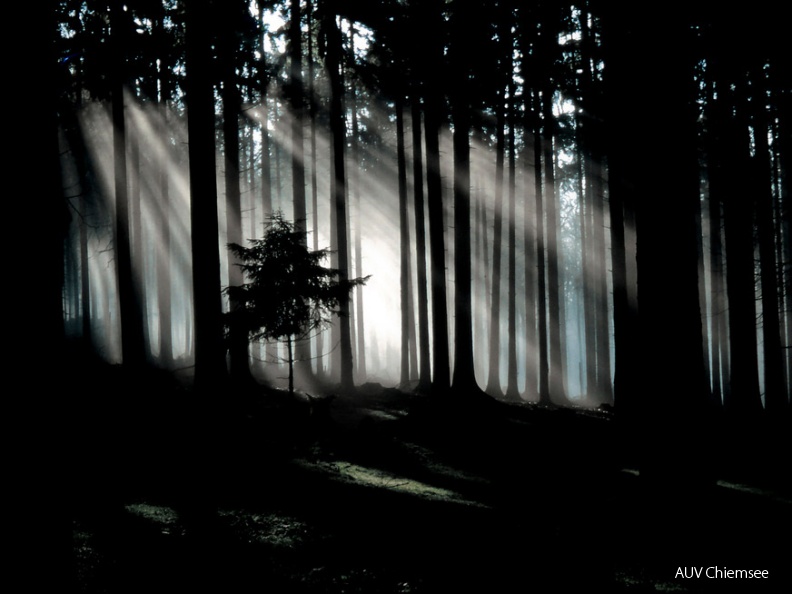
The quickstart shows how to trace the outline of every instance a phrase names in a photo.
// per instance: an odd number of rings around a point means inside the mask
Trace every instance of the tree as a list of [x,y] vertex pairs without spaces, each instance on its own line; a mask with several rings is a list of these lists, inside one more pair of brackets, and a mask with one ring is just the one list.
[[474,370],[472,310],[471,295],[472,288],[471,265],[470,177],[470,148],[471,108],[470,104],[471,86],[469,67],[470,59],[471,16],[460,2],[454,4],[453,31],[453,43],[452,48],[456,58],[453,73],[455,86],[451,101],[454,127],[453,146],[454,168],[454,253],[455,287],[454,311],[455,315],[453,388],[460,393],[477,388]]
[[[694,66],[686,49],[691,47],[691,26],[683,20],[677,21],[672,10],[640,14],[628,23],[618,20],[619,28],[609,30],[619,52],[610,54],[617,68],[611,89],[622,94],[631,91],[642,97],[642,106],[626,106],[625,114],[609,114],[613,140],[627,148],[636,139],[627,119],[638,109],[653,116],[644,120],[645,142],[626,150],[642,156],[613,153],[619,176],[612,195],[623,203],[632,198],[637,225],[638,324],[635,360],[643,390],[625,408],[617,397],[616,404],[630,425],[631,439],[642,457],[642,474],[647,478],[672,475],[699,480],[705,477],[699,460],[706,454],[708,383],[705,371],[699,298],[696,211],[698,200],[698,175],[695,145],[695,113],[692,107]],[[658,41],[671,33],[680,50],[672,58],[658,49]],[[685,390],[678,390],[678,378],[685,378]],[[628,336],[617,333],[617,341]],[[622,16],[610,14],[608,19]]]
[[289,393],[294,392],[294,343],[309,337],[312,332],[320,330],[330,325],[333,316],[339,315],[343,301],[349,299],[349,293],[357,286],[365,284],[367,278],[345,279],[337,269],[324,267],[321,262],[330,254],[327,249],[311,250],[306,246],[304,225],[287,221],[281,212],[271,215],[262,239],[252,240],[251,248],[229,243],[229,249],[241,263],[240,267],[248,279],[245,284],[229,286],[226,290],[230,298],[238,304],[238,308],[228,313],[226,319],[226,329],[247,331],[250,341],[273,340],[286,342],[289,370]]
[[[236,41],[237,31],[241,18],[236,14],[236,6],[234,10],[227,10],[222,14],[221,43],[219,50],[221,59],[219,66],[222,76],[224,168],[225,172],[226,228],[228,241],[235,244],[242,240],[242,221],[240,173],[239,117],[242,101],[236,75],[238,45]],[[229,375],[236,380],[247,381],[251,379],[248,346],[245,335],[232,337],[229,355]],[[228,264],[229,285],[242,282],[241,274],[233,259],[229,259]],[[229,307],[235,309],[237,305],[232,299]]]
[[127,145],[127,129],[124,110],[125,58],[124,54],[126,26],[121,3],[116,1],[111,7],[113,58],[118,67],[114,70],[112,78],[112,106],[114,173],[114,187],[116,203],[116,253],[118,272],[118,288],[122,326],[122,350],[124,362],[130,366],[141,366],[144,360],[144,349],[143,312],[140,292],[140,288],[134,279],[131,239],[131,221],[129,187],[126,155]]
[[443,70],[444,39],[437,33],[443,31],[441,3],[433,2],[425,6],[426,18],[422,20],[426,54],[421,79],[424,84],[424,122],[427,176],[427,200],[428,210],[432,297],[433,368],[432,387],[435,393],[444,394],[450,386],[450,359],[448,339],[447,299],[443,199],[439,140],[442,123],[442,109],[443,95],[441,86],[434,73]]
[[[501,342],[500,331],[501,280],[502,240],[503,214],[503,187],[505,143],[504,122],[505,113],[502,86],[497,93],[496,118],[496,165],[495,180],[492,271],[492,295],[490,305],[489,358],[488,382],[485,391],[494,397],[500,397],[502,393],[499,368],[500,362],[500,346]],[[506,75],[500,67],[498,77],[502,80]]]
[[[330,82],[330,106],[329,113],[333,167],[331,179],[332,212],[336,215],[334,229],[338,254],[338,268],[341,281],[345,282],[348,277],[350,264],[347,223],[345,156],[346,133],[343,96],[344,92],[344,84],[341,71],[342,51],[342,39],[335,15],[326,3],[321,6],[321,18],[323,37],[325,45],[325,62]],[[340,363],[340,380],[343,388],[350,389],[354,387],[351,327],[349,322],[350,298],[346,296],[340,303],[341,321],[339,331]]]
[[212,45],[210,24],[214,16],[210,2],[198,2],[190,5],[187,14],[187,46],[186,50],[188,127],[192,257],[193,263],[193,292],[195,327],[195,386],[208,390],[226,377],[227,372],[222,340],[222,311],[220,281],[220,265],[218,243],[217,188],[215,174],[214,87],[206,65],[212,63]]

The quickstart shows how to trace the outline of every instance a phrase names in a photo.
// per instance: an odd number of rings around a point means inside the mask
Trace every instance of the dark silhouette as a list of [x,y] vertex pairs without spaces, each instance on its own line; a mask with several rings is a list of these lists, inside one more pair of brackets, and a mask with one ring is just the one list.
[[229,296],[239,306],[228,312],[226,326],[233,341],[234,332],[243,331],[252,341],[269,340],[283,341],[286,345],[289,370],[289,392],[294,393],[294,380],[295,344],[329,325],[333,316],[339,315],[342,303],[356,286],[364,284],[368,278],[345,279],[338,270],[324,267],[320,263],[329,255],[327,250],[309,250],[306,246],[303,227],[285,220],[281,213],[274,213],[266,224],[263,239],[252,241],[251,248],[230,243],[229,249],[241,263],[239,267],[249,281],[241,285],[229,286],[226,290]]

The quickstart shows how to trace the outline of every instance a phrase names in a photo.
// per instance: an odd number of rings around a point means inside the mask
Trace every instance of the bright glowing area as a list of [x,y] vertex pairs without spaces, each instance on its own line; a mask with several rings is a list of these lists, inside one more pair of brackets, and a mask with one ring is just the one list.
[[[185,150],[186,131],[183,114],[171,109],[167,114],[153,105],[140,103],[127,95],[127,143],[141,156],[129,174],[134,202],[133,242],[139,243],[133,255],[134,268],[146,309],[148,349],[153,357],[163,357],[163,347],[179,369],[192,365],[194,333],[192,315],[188,160]],[[347,158],[348,200],[348,238],[353,251],[350,261],[350,276],[372,276],[363,290],[352,294],[355,359],[366,359],[365,375],[357,374],[357,380],[397,385],[401,339],[399,198],[394,126],[388,110],[370,106],[360,112],[360,128],[379,140],[370,147],[360,147],[355,160]],[[269,207],[293,217],[291,190],[292,114],[287,104],[274,99],[246,110],[242,126],[251,142],[242,152],[241,226],[244,239],[260,237],[265,219],[262,184],[269,181]],[[488,384],[492,298],[496,177],[496,156],[492,145],[471,138],[472,235],[472,316],[476,373],[480,387]],[[537,388],[529,386],[527,366],[539,356],[536,333],[528,328],[536,323],[533,312],[526,317],[525,282],[534,269],[525,253],[526,246],[535,246],[534,176],[526,153],[518,156],[513,188],[501,187],[502,247],[500,270],[501,282],[508,280],[506,240],[511,229],[516,237],[515,288],[518,292],[515,331],[519,391],[530,398]],[[113,264],[112,222],[114,200],[102,198],[88,215],[91,230],[87,242],[93,340],[109,360],[120,360],[117,294]],[[564,253],[566,293],[566,369],[553,364],[550,376],[564,377],[570,397],[579,398],[592,390],[579,370],[587,365],[583,350],[582,302],[576,291],[583,273],[578,255],[580,207],[577,188],[560,193],[561,240],[549,257]],[[320,248],[337,249],[332,228],[333,213],[329,197],[333,147],[327,130],[317,129],[314,153],[306,133],[302,164],[306,173],[306,194],[310,196],[315,172],[317,202],[307,201],[308,242]],[[92,103],[81,112],[82,128],[99,185],[99,198],[113,196],[112,126],[108,109]],[[277,383],[285,377],[285,354],[277,344],[263,350],[256,344],[250,349],[253,372]],[[227,285],[225,181],[222,144],[216,157],[222,285]],[[312,368],[328,372],[338,348],[338,336],[334,327],[312,339]],[[441,134],[441,180],[450,189],[453,167],[450,131]],[[499,323],[503,354],[508,349],[508,294],[501,290]],[[409,264],[412,308],[418,303],[417,253],[412,249]],[[559,171],[577,168],[575,154],[561,150],[556,157]],[[557,117],[572,118],[575,113],[572,102],[558,99],[553,106]],[[509,372],[505,356],[499,355],[497,384],[505,391]],[[453,227],[446,227],[447,261],[452,261],[454,250]],[[413,240],[417,216],[410,200],[407,214]],[[171,307],[159,297],[161,283],[167,283]],[[407,151],[412,151],[410,118],[406,118]],[[413,308],[411,336],[416,337],[420,324]],[[410,364],[410,378],[417,379],[418,353]],[[454,268],[450,266],[445,273],[450,289],[455,283]],[[512,191],[517,199],[514,213],[509,213],[508,196]],[[586,274],[595,279],[605,271],[590,266]],[[262,160],[265,132],[268,160]],[[167,341],[163,338],[163,322],[169,325]],[[453,291],[449,291],[449,308],[453,308]],[[452,325],[448,340],[455,340]]]

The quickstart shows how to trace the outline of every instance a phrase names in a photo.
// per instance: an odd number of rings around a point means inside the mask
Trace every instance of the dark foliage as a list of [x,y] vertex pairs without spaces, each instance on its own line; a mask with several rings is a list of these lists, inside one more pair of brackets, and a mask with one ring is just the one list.
[[341,300],[346,298],[354,287],[364,284],[369,277],[341,280],[337,269],[325,267],[321,264],[330,253],[327,249],[311,250],[305,245],[303,232],[293,223],[286,220],[281,212],[270,216],[263,239],[251,240],[251,248],[230,243],[229,248],[243,263],[241,267],[248,281],[242,285],[227,287],[226,293],[240,304],[240,308],[227,314],[227,327],[238,325],[246,329],[251,340],[281,340],[306,338],[311,332],[327,327],[338,312]]

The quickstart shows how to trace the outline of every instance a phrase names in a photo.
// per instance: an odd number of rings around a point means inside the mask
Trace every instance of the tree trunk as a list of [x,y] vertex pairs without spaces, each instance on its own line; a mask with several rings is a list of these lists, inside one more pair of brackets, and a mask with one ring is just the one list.
[[142,366],[145,361],[145,344],[142,307],[139,287],[135,280],[132,258],[131,220],[126,153],[127,145],[126,120],[124,110],[125,58],[123,49],[125,45],[124,33],[125,29],[123,9],[120,2],[113,2],[111,9],[113,55],[116,65],[113,75],[112,105],[114,166],[115,197],[116,201],[116,230],[115,243],[118,279],[118,296],[122,330],[121,337],[122,356],[124,363],[133,368]]
[[189,161],[193,283],[195,363],[195,387],[207,394],[216,389],[227,373],[223,343],[222,310],[220,283],[220,261],[219,257],[214,112],[214,88],[206,65],[212,63],[210,31],[212,16],[208,1],[191,3],[187,16],[187,93],[189,148]]
[[[326,62],[329,73],[331,89],[330,112],[330,121],[333,150],[333,175],[331,179],[332,193],[334,201],[335,221],[339,279],[343,283],[349,279],[349,250],[348,239],[344,148],[346,141],[343,104],[343,94],[344,88],[340,70],[341,61],[342,37],[334,15],[328,12],[326,5],[323,17],[323,24],[327,40]],[[345,297],[340,300],[339,315],[340,380],[342,388],[346,390],[354,388],[352,348],[350,321],[350,299]]]
[[[4,354],[8,377],[24,389],[35,389],[36,397],[7,399],[6,419],[14,419],[14,435],[25,438],[25,455],[9,456],[6,465],[6,491],[19,514],[27,517],[24,530],[16,530],[9,564],[19,576],[25,576],[26,589],[33,591],[78,591],[77,566],[72,537],[72,495],[63,487],[73,481],[74,462],[85,454],[74,447],[73,425],[69,421],[75,413],[66,406],[73,405],[81,379],[68,366],[69,351],[65,339],[63,320],[64,247],[70,216],[64,195],[59,142],[58,97],[63,93],[57,82],[62,79],[60,52],[56,43],[56,13],[59,3],[48,2],[25,5],[22,16],[36,25],[14,42],[20,54],[10,67],[9,80],[24,80],[29,94],[27,106],[35,115],[23,126],[11,126],[10,142],[20,159],[14,169],[21,179],[30,180],[31,195],[26,199],[13,200],[7,216],[20,227],[35,229],[35,240],[25,242],[25,257],[10,257],[9,279],[31,279],[31,264],[35,262],[35,285],[25,292],[24,304],[29,315],[11,324],[5,339],[12,346],[10,356]],[[47,353],[51,355],[43,368],[41,357],[32,355],[41,351],[42,340],[46,340]],[[80,380],[72,385],[71,376]]]
[[[291,155],[292,191],[294,219],[297,229],[301,232],[303,244],[307,246],[307,216],[305,182],[304,120],[305,104],[305,97],[302,70],[303,61],[300,0],[290,0],[289,46],[290,68],[289,92],[291,113]],[[310,342],[305,339],[297,339],[294,344],[298,369],[303,379],[310,376],[311,364]]]
[[[362,230],[363,221],[361,211],[360,179],[361,175],[360,134],[358,110],[358,85],[354,80],[351,86],[352,96],[352,128],[351,149],[352,169],[350,183],[356,218],[354,230],[355,277],[363,277]],[[358,285],[354,290],[354,296],[355,312],[353,321],[355,329],[355,374],[359,381],[365,381],[366,374],[364,307],[363,306],[363,285]],[[350,51],[354,51],[355,37],[355,27],[350,26]]]
[[496,106],[496,159],[493,236],[493,246],[490,314],[489,357],[489,371],[486,392],[492,396],[499,397],[503,395],[500,377],[500,363],[501,341],[500,335],[501,277],[503,210],[503,194],[505,139],[505,108],[502,93],[498,93],[498,102]]
[[[168,165],[171,161],[169,135],[168,99],[170,92],[170,81],[164,65],[160,65],[158,74],[160,93],[158,97],[159,112],[162,124],[160,136],[164,152],[164,159],[158,166],[159,210],[160,214],[159,225],[159,233],[161,248],[157,256],[157,293],[159,316],[159,364],[168,369],[173,366],[173,323],[171,297],[171,212],[172,208],[169,192],[169,176]],[[157,29],[161,38],[159,51],[162,56],[165,50],[163,23],[164,17],[160,17]]]
[[[236,79],[236,31],[233,11],[224,11],[223,16],[222,42],[221,53],[223,116],[224,170],[226,197],[226,222],[227,242],[243,245],[241,205],[240,176],[239,118],[242,102]],[[229,372],[232,379],[237,382],[245,382],[251,380],[249,361],[249,343],[246,329],[231,327],[229,339]],[[228,281],[230,286],[241,286],[245,280],[239,261],[229,250],[226,254],[227,259]],[[237,311],[242,305],[232,299],[229,305],[232,311]]]
[[[713,141],[714,152],[711,156],[711,172],[710,183],[713,195],[723,202],[726,257],[726,286],[729,309],[730,380],[728,407],[740,415],[755,414],[761,411],[757,347],[754,245],[754,207],[747,176],[750,166],[748,126],[745,116],[744,86],[739,83],[738,76],[727,71],[730,66],[715,64],[715,74],[720,86],[732,86],[733,92],[722,87],[713,108],[714,133],[718,135]],[[735,105],[736,109],[733,113],[730,105]],[[729,43],[725,38],[722,43]]]
[[88,255],[88,227],[86,219],[87,215],[86,209],[87,205],[84,195],[85,191],[84,186],[79,201],[80,216],[79,225],[80,241],[79,239],[81,282],[81,305],[82,327],[81,333],[84,345],[89,352],[93,347],[91,313],[90,272],[90,265]]
[[[148,282],[145,250],[144,249],[141,180],[141,173],[140,132],[133,117],[127,124],[128,166],[128,194],[130,225],[130,235],[132,258],[133,280],[137,289],[141,318],[143,341],[144,360],[148,361],[151,355],[150,346],[150,337],[147,302],[147,290]],[[133,98],[133,104],[137,100]],[[139,109],[136,105],[133,109]]]
[[[266,57],[266,41],[262,41],[261,58],[258,63],[259,71],[259,78],[258,82],[261,101],[260,111],[261,141],[261,162],[260,197],[262,208],[262,223],[266,224],[273,213],[273,196],[272,157],[273,149],[269,131],[270,109],[268,95],[270,76],[267,70]],[[265,371],[269,369],[269,363],[277,363],[277,344],[268,341],[262,345]],[[259,12],[263,15],[264,3],[259,0]],[[261,233],[256,233],[253,237],[259,237]]]
[[[508,233],[508,335],[507,358],[507,386],[505,394],[507,399],[516,402],[521,401],[518,385],[517,370],[517,352],[516,348],[517,326],[516,295],[517,291],[516,278],[516,228],[517,224],[516,211],[516,140],[515,136],[516,113],[516,107],[514,99],[516,92],[514,77],[510,74],[508,79],[509,96],[508,115],[507,119],[509,128],[508,187],[509,220]],[[509,58],[507,62],[511,74],[514,70],[513,53],[510,41],[510,36],[506,36],[509,40],[508,49]]]
[[533,131],[535,175],[535,201],[536,256],[537,266],[537,294],[538,356],[539,402],[550,405],[551,399],[549,376],[550,372],[548,350],[547,298],[546,281],[544,207],[542,164],[543,148],[539,115],[539,98],[534,90],[535,109],[534,107],[535,119]]
[[612,74],[605,79],[606,98],[602,105],[607,131],[605,137],[608,165],[608,196],[611,242],[611,262],[613,290],[614,330],[614,405],[624,414],[624,418],[634,418],[640,403],[638,361],[637,309],[634,302],[635,283],[633,273],[635,266],[631,249],[633,233],[634,210],[636,189],[641,183],[639,171],[640,159],[627,140],[632,138],[636,105],[628,89],[631,76],[641,65],[632,47],[633,41],[620,24],[618,15],[607,13],[603,19],[603,31],[605,59]]
[[468,393],[478,388],[475,377],[473,349],[471,248],[470,171],[470,88],[468,66],[471,57],[469,53],[470,46],[469,15],[462,9],[455,14],[454,31],[454,69],[455,84],[452,98],[454,174],[454,253],[455,289],[454,310],[455,332],[453,387],[458,393]]
[[443,25],[435,2],[431,2],[427,16],[429,29],[434,36],[427,41],[427,53],[424,58],[427,70],[424,79],[426,92],[424,109],[427,174],[427,200],[428,204],[432,293],[433,373],[432,385],[433,391],[436,395],[444,395],[450,387],[450,366],[445,268],[444,210],[440,164],[439,140],[441,127],[441,112],[442,92],[435,77],[441,67],[443,56],[443,48],[441,39],[438,34]]
[[547,291],[549,323],[548,327],[549,347],[549,365],[550,369],[549,386],[551,399],[558,405],[567,403],[565,380],[566,370],[561,345],[562,332],[561,307],[561,295],[563,291],[559,276],[560,246],[558,239],[558,208],[555,184],[555,153],[554,149],[555,123],[551,104],[552,91],[545,89],[542,96],[543,124],[544,200],[546,207],[547,267]]
[[[541,202],[541,154],[538,139],[539,128],[534,89],[526,88],[524,92],[524,116],[522,122],[524,133],[525,154],[524,159],[524,199],[523,243],[525,278],[525,383],[524,400],[535,401],[540,398],[539,386],[541,343],[540,336],[538,295],[543,296],[544,289],[538,292],[537,285],[541,282],[543,287],[544,274],[539,275],[540,267],[543,272],[543,256],[540,250],[544,245],[538,240],[541,229],[541,216],[536,212]],[[519,39],[522,56],[521,71],[528,72],[533,70],[531,46],[532,38],[528,31],[536,31],[529,17],[529,12],[525,11],[521,19],[521,27],[525,29]]]
[[400,241],[400,297],[401,319],[400,366],[400,386],[407,386],[410,378],[409,353],[409,326],[410,322],[409,299],[409,265],[410,251],[409,228],[407,205],[406,159],[404,141],[403,105],[401,100],[397,98],[395,107],[396,113],[397,167],[399,207]]
[[[781,234],[780,229],[775,228],[774,221],[770,151],[768,140],[768,128],[764,106],[755,109],[753,125],[755,132],[756,145],[751,180],[757,194],[757,220],[760,264],[761,268],[760,285],[761,289],[764,387],[765,396],[764,401],[765,408],[768,412],[777,414],[787,409],[787,400],[784,379],[784,367],[781,334],[782,325],[779,313],[779,288],[777,284],[776,254],[774,239]],[[755,69],[755,77],[762,77],[761,65]],[[765,83],[758,81],[754,81],[760,90],[764,91]]]
[[418,307],[418,337],[420,356],[419,391],[426,391],[431,383],[431,375],[428,306],[429,301],[427,283],[425,213],[423,179],[423,167],[420,98],[414,89],[411,98],[411,113],[413,156],[413,183],[415,218],[416,234],[416,263]]
[[[313,242],[313,251],[319,251],[318,183],[317,162],[317,118],[318,98],[315,92],[315,73],[313,41],[314,37],[313,26],[313,9],[311,0],[306,2],[306,11],[308,19],[308,76],[309,80],[308,85],[310,132],[311,170],[311,195]],[[315,348],[316,373],[319,378],[323,375],[323,338],[322,334],[317,334],[314,340]]]
[[[668,7],[658,11],[638,11],[629,22],[611,21],[613,39],[619,43],[611,55],[615,66],[614,93],[637,93],[644,98],[640,105],[619,103],[624,112],[614,114],[610,134],[619,151],[613,173],[623,177],[614,189],[634,193],[636,200],[639,323],[638,368],[642,382],[640,399],[630,411],[628,439],[634,442],[640,457],[641,475],[647,479],[697,481],[706,480],[704,458],[708,453],[707,411],[709,392],[704,363],[701,315],[699,308],[697,246],[695,213],[700,195],[693,105],[693,67],[687,51],[690,31],[687,23]],[[674,38],[680,50],[671,56],[658,49],[662,39]],[[651,117],[643,119],[640,148],[635,146],[634,117],[649,113]],[[679,377],[686,378],[686,390],[679,390]],[[617,166],[629,162],[630,167],[622,169]],[[620,101],[614,94],[609,100]],[[630,153],[625,162],[624,150]]]
[[[525,301],[524,306],[525,310],[525,389],[523,395],[524,399],[532,402],[538,400],[538,357],[537,316],[536,293],[537,278],[536,219],[535,210],[537,199],[536,179],[541,179],[541,174],[536,167],[535,158],[535,148],[530,141],[530,136],[527,136],[526,153],[524,164],[525,180],[523,235]],[[531,129],[526,125],[525,130]]]

